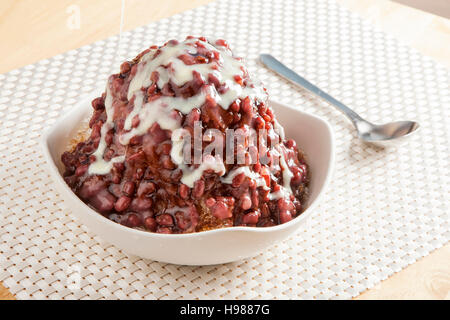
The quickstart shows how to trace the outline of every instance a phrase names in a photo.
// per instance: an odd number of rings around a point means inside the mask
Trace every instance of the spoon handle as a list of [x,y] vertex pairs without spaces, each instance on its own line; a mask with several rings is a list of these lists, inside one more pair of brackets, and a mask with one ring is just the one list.
[[286,66],[278,60],[269,54],[261,54],[260,57],[261,62],[267,67],[295,84],[300,86],[328,102],[344,113],[356,126],[357,122],[364,121],[361,117],[352,110],[345,105],[317,87],[308,81]]

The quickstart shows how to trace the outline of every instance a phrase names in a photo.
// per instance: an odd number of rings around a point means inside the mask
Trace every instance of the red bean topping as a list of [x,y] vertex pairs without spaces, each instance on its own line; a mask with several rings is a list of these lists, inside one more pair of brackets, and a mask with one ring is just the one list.
[[131,66],[129,62],[125,62],[121,64],[120,68],[120,72],[121,74],[125,74],[129,72],[131,70]]
[[182,170],[180,169],[177,169],[173,170],[170,176],[170,177],[173,181],[174,182],[179,182],[183,174]]
[[122,196],[115,202],[114,207],[117,210],[115,211],[121,212],[126,210],[129,206],[131,202],[131,198],[127,196]]
[[120,185],[116,184],[110,184],[108,188],[109,191],[117,198],[118,198],[123,195],[122,194]]
[[297,146],[295,141],[291,139],[290,139],[286,141],[286,146],[290,149],[295,149]]
[[239,112],[240,108],[240,106],[236,101],[234,102],[230,105],[230,109],[234,112],[236,113]]
[[177,226],[181,229],[184,230],[188,229],[191,223],[189,218],[185,216],[185,213],[181,211],[179,211],[175,213],[175,217]]
[[236,188],[240,186],[242,184],[246,177],[244,173],[241,173],[237,175],[233,178],[232,182],[232,186]]
[[281,223],[285,223],[293,219],[292,218],[291,212],[287,211],[280,211],[280,221]]
[[111,130],[106,134],[105,139],[105,141],[108,147],[109,146],[112,144],[113,140],[114,134],[112,130]]
[[95,209],[101,213],[107,213],[111,211],[113,209],[115,201],[115,197],[105,189],[103,189],[103,190],[89,198],[89,199],[88,203],[94,207]]
[[226,40],[221,39],[217,39],[219,40],[216,40],[216,44],[224,47],[229,48],[229,46]]
[[139,215],[134,214],[130,214],[127,219],[127,223],[126,224],[130,227],[134,228],[142,225],[142,221],[141,220],[138,216]]
[[81,187],[79,191],[79,193],[80,197],[86,200],[105,189],[106,189],[107,184],[100,178],[96,176],[92,176],[92,177],[87,178]]
[[149,95],[149,96],[154,94],[157,89],[157,86],[155,82],[154,84],[148,87],[147,91],[147,95]]
[[259,197],[258,192],[255,188],[253,191],[252,189],[251,197],[252,207],[254,208],[258,208],[259,206]]
[[258,221],[260,216],[260,212],[256,211],[252,211],[252,212],[245,214],[242,219],[243,223],[248,224],[257,224]]
[[172,228],[164,227],[158,227],[156,231],[157,233],[166,234],[171,234],[173,233],[171,229]]
[[147,217],[146,219],[145,217],[144,223],[145,227],[149,230],[153,232],[156,230],[157,224],[156,220],[155,219],[151,217]]
[[98,122],[92,126],[91,125],[92,130],[91,131],[91,136],[90,136],[92,140],[100,137],[101,133],[102,122],[100,121]]
[[95,111],[96,110],[103,110],[105,106],[104,105],[104,100],[100,97],[98,97],[93,100],[91,104]]
[[139,212],[145,211],[151,208],[153,203],[151,198],[134,198],[131,202],[130,209],[134,211]]
[[235,81],[242,86],[243,85],[242,81],[243,81],[242,77],[238,75],[235,75],[234,78]]
[[241,203],[241,207],[243,210],[247,210],[251,208],[252,206],[252,202],[248,194],[244,194],[240,199]]
[[260,130],[265,128],[265,123],[262,117],[257,117],[255,120],[255,128],[256,130]]
[[163,155],[161,158],[162,160],[162,164],[165,169],[171,170],[175,168],[176,167],[174,163],[172,162],[171,157],[167,155]]
[[[128,101],[128,85],[144,62],[141,58],[151,50],[147,49],[139,54],[133,61],[125,61],[120,67],[120,73],[110,77],[108,84],[112,98],[113,126],[104,137],[107,147],[102,158],[107,161],[117,156],[125,155],[124,163],[114,163],[110,173],[103,175],[89,175],[89,166],[97,158],[91,154],[99,147],[102,127],[107,119],[105,108],[106,92],[92,101],[93,112],[89,124],[92,135],[77,145],[73,151],[63,153],[61,159],[66,168],[64,179],[83,201],[112,220],[131,227],[143,227],[150,232],[169,233],[184,233],[231,225],[270,226],[286,222],[294,218],[304,209],[302,205],[305,200],[309,172],[303,155],[293,140],[283,140],[280,146],[293,175],[291,180],[292,194],[283,199],[271,200],[270,193],[279,191],[283,182],[282,173],[277,167],[271,168],[274,159],[266,146],[249,145],[247,137],[244,145],[236,144],[234,157],[239,161],[238,165],[248,165],[253,172],[262,176],[269,189],[258,186],[257,180],[248,178],[244,173],[235,176],[230,184],[221,183],[221,177],[211,170],[206,170],[191,188],[181,182],[184,173],[173,161],[171,155],[172,146],[171,131],[162,129],[156,121],[145,133],[131,138],[129,144],[124,147],[117,137],[125,132],[125,119],[134,107],[135,97]],[[225,40],[217,40],[215,49],[205,45],[206,38],[192,38],[192,50],[180,54],[179,59],[187,65],[192,65],[192,79],[178,87],[171,79],[161,87],[157,86],[161,76],[159,68],[150,75],[151,86],[140,88],[146,102],[155,102],[164,97],[190,98],[199,94],[207,85],[213,87],[219,95],[230,93],[230,84],[218,76],[225,62],[221,56],[223,48],[229,48]],[[237,98],[227,106],[222,106],[214,96],[206,95],[205,103],[185,114],[173,109],[168,113],[170,117],[193,136],[193,128],[196,121],[202,121],[203,132],[208,129],[220,129],[225,139],[225,129],[270,130],[274,127],[273,109],[260,99],[249,97]],[[231,79],[242,87],[255,88],[245,68],[241,67]],[[211,72],[205,76],[195,70],[195,64],[209,63]],[[136,128],[143,123],[136,114],[132,119],[131,127]],[[279,136],[271,134],[267,145],[274,147],[272,143],[278,143]],[[163,49],[153,45],[150,49],[155,51],[153,58],[161,55]],[[161,67],[172,73],[179,65],[169,64]],[[227,164],[226,175],[239,166]],[[170,40],[165,45],[172,46],[177,45],[177,40]],[[237,158],[237,151],[243,151],[244,158]],[[213,140],[203,142],[202,150]],[[186,151],[192,151],[193,146],[186,145]],[[211,215],[217,218],[208,220]]]
[[136,128],[138,127],[140,123],[140,119],[138,115],[137,115],[133,117],[132,120],[131,126],[132,128]]
[[153,193],[155,191],[156,187],[154,183],[152,182],[150,182],[142,181],[139,185],[137,192],[137,196],[139,197],[143,197]]
[[206,206],[211,207],[216,203],[216,200],[213,198],[212,197],[208,198],[205,202]]
[[164,226],[172,226],[174,222],[173,217],[169,214],[162,214],[156,217],[156,221],[159,225]]
[[205,184],[203,180],[197,180],[194,184],[194,189],[193,187],[192,195],[193,197],[198,199],[202,196],[204,192]]
[[193,108],[187,116],[185,122],[186,125],[193,127],[195,122],[200,120],[200,110],[197,108]]
[[79,177],[84,175],[87,171],[88,169],[88,165],[82,165],[78,167],[77,168],[75,172],[75,175]]
[[268,122],[272,121],[272,119],[269,115],[265,114],[263,116],[264,121]]
[[119,184],[121,180],[122,177],[121,177],[120,173],[116,172],[113,172],[112,176],[111,174],[111,181],[115,184]]
[[149,130],[152,135],[155,142],[156,143],[160,143],[166,140],[167,140],[167,135],[160,127],[158,123],[156,123],[152,125],[152,126]]
[[122,188],[122,190],[126,195],[131,196],[133,195],[135,188],[135,183],[132,181],[129,181],[125,182]]
[[231,218],[234,205],[234,199],[231,197],[218,197],[215,204],[214,205],[211,210],[213,216],[214,216],[219,219],[222,219]]
[[179,189],[179,194],[182,199],[187,199],[189,196],[189,189],[190,191],[189,187],[183,184],[180,184]]
[[141,136],[134,136],[130,139],[129,144],[129,145],[133,146],[137,145],[141,145],[143,140],[143,137]]
[[243,101],[242,100],[241,107],[243,112],[249,114],[252,112],[252,108],[250,100],[247,96]]
[[113,80],[113,85],[112,83],[113,89],[113,90],[118,91],[120,91],[121,87],[122,86],[124,81],[123,80],[122,78],[117,78]]

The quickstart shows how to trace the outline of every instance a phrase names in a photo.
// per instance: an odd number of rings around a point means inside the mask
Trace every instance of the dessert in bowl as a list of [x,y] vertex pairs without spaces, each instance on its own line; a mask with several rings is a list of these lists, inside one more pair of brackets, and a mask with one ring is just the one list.
[[[184,42],[170,41],[160,47],[151,47],[129,62],[123,63],[118,74],[109,77],[104,94],[93,101],[88,133],[70,149],[67,143],[79,129],[79,124],[90,114],[85,100],[44,137],[44,145],[55,179],[74,205],[74,210],[91,230],[128,252],[160,261],[184,264],[210,264],[227,262],[254,255],[275,241],[286,237],[293,232],[319,197],[329,177],[333,154],[330,128],[324,121],[289,107],[270,102],[263,86],[251,79],[241,59],[234,57],[224,40],[210,42],[203,38],[188,37]],[[297,142],[305,152],[297,148]]]

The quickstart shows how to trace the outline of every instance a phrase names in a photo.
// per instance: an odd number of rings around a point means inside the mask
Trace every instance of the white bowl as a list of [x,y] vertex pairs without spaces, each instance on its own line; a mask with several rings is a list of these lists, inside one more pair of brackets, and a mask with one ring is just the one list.
[[310,193],[307,208],[300,216],[284,224],[268,228],[234,227],[189,234],[161,234],[132,229],[109,220],[86,205],[75,195],[62,178],[63,166],[60,159],[62,153],[67,149],[68,141],[76,135],[81,123],[89,117],[92,111],[90,101],[96,96],[88,96],[77,104],[72,110],[63,117],[47,132],[43,135],[42,143],[49,170],[59,191],[65,199],[67,207],[94,233],[128,253],[153,260],[175,264],[192,265],[205,265],[225,263],[253,256],[257,254],[278,241],[285,239],[298,229],[313,212],[314,208],[323,194],[331,175],[334,157],[333,135],[330,127],[327,122],[315,116],[303,112],[296,108],[271,101],[272,106],[279,121],[285,128],[286,137],[294,139],[299,147],[305,151],[311,172]]

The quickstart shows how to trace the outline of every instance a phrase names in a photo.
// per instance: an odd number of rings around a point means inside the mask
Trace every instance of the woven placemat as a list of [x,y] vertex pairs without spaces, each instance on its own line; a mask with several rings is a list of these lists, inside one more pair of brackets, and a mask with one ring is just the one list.
[[[295,235],[253,258],[230,264],[202,267],[190,267],[164,264],[129,255],[102,241],[74,219],[48,174],[38,142],[43,131],[48,128],[84,94],[104,83],[113,66],[118,37],[113,37],[5,74],[0,75],[0,279],[18,298],[161,298],[167,299],[208,298],[252,299],[257,298],[349,298],[374,285],[449,241],[449,129],[449,71],[376,29],[331,1],[260,0],[246,1],[222,0],[122,34],[121,59],[131,58],[151,44],[161,44],[172,38],[182,39],[190,34],[227,39],[236,53],[246,58],[251,71],[265,83],[273,99],[296,105],[329,121],[335,132],[337,154],[334,177],[328,191],[312,217]],[[366,145],[356,139],[352,126],[339,112],[305,92],[297,89],[256,63],[257,55],[263,52],[271,53],[311,81],[352,107],[363,116],[376,122],[413,118],[421,123],[421,129],[402,146],[382,149]]]

